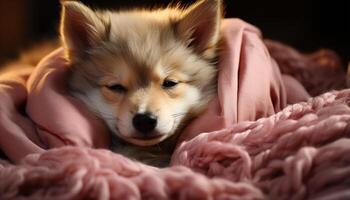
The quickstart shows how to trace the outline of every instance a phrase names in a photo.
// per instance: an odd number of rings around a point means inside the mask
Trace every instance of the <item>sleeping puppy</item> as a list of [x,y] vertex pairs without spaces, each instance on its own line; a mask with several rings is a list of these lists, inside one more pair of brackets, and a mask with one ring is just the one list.
[[71,94],[85,103],[89,109],[105,122],[114,136],[113,150],[126,156],[154,166],[166,166],[169,160],[175,145],[177,137],[186,124],[204,111],[216,89],[216,83],[217,71],[214,63],[217,56],[217,47],[220,40],[219,28],[222,15],[221,10],[221,0],[202,0],[187,8],[173,7],[157,10],[95,11],[80,3],[73,1],[64,1],[61,22],[61,38],[71,69],[71,75],[68,83]]

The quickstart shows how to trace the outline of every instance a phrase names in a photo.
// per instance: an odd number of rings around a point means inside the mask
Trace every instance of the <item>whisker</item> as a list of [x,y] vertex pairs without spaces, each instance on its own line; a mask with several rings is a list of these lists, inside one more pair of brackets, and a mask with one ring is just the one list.
[[128,126],[123,122],[125,121],[123,121],[118,118],[117,119],[118,123],[117,126],[122,126],[120,127],[128,128]]
[[160,151],[164,151],[163,150],[159,143],[158,142],[157,146]]
[[173,117],[178,117],[183,116],[187,114],[187,112],[183,112],[181,113],[177,113],[170,115]]
[[116,120],[116,118],[114,117],[103,117],[103,119],[108,120]]
[[92,112],[102,117],[102,116],[107,117],[105,116],[110,117],[116,118],[115,117],[115,116],[109,113],[105,113],[100,111],[96,109],[90,109]]

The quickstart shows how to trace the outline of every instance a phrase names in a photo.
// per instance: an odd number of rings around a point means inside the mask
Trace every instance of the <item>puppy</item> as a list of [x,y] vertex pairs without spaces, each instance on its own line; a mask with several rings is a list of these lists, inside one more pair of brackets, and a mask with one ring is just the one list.
[[215,91],[217,71],[214,64],[217,56],[217,47],[220,40],[219,28],[222,15],[222,0],[201,0],[188,8],[172,7],[157,10],[95,11],[80,3],[73,1],[64,1],[60,28],[62,44],[65,50],[67,59],[71,67],[71,75],[68,83],[71,94],[85,103],[87,107],[106,123],[114,137],[112,147],[114,151],[145,163],[157,166],[166,166],[174,148],[178,135],[188,122],[203,112]]

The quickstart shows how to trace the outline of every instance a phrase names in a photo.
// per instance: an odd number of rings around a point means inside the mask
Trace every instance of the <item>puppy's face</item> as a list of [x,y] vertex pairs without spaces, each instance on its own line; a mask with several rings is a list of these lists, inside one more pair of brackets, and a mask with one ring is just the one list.
[[154,145],[164,140],[180,130],[185,122],[192,117],[203,111],[215,89],[216,69],[210,62],[215,56],[215,49],[219,39],[219,23],[221,18],[220,7],[220,1],[204,0],[185,10],[173,9],[150,11],[104,12],[95,12],[78,2],[65,2],[62,16],[61,31],[63,41],[72,69],[72,77],[69,83],[73,94],[87,104],[90,109],[106,122],[112,132],[121,138],[131,143],[142,146]]

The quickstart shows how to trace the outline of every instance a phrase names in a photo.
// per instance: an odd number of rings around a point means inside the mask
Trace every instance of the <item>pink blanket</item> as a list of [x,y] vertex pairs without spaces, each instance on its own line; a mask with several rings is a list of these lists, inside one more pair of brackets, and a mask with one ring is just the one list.
[[[223,21],[222,32],[224,39],[220,54],[218,92],[205,113],[191,123],[184,131],[172,158],[171,167],[162,169],[147,166],[106,150],[95,148],[108,148],[109,139],[106,127],[79,102],[67,94],[65,82],[68,67],[62,57],[62,48],[47,56],[35,69],[27,69],[0,76],[0,148],[12,162],[0,160],[0,199],[262,199],[303,199],[307,198],[324,199],[350,199],[350,145],[349,134],[350,108],[350,90],[339,90],[345,87],[346,76],[336,55],[329,51],[323,51],[310,55],[303,55],[288,47],[272,41],[263,42],[258,29],[237,19],[228,19]],[[331,89],[339,89],[311,99],[307,91],[313,94],[319,94]]]

